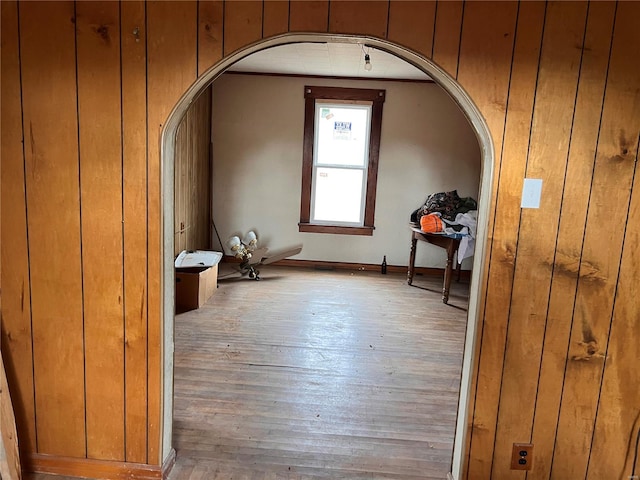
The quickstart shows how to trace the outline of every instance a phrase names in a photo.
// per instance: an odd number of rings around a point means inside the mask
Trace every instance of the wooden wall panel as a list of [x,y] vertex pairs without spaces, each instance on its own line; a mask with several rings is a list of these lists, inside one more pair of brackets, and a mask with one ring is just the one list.
[[[75,12],[114,7],[107,2],[83,5],[70,2],[2,3],[2,232],[10,228],[12,238],[2,237],[3,353],[9,352],[19,387],[27,397],[20,405],[27,419],[20,427],[26,450],[83,458],[87,441],[91,455],[109,457],[109,449],[90,440],[102,414],[93,400],[96,362],[110,356],[85,351],[83,315],[87,314],[89,345],[95,335],[95,302],[108,300],[95,296],[96,274],[117,285],[111,263],[99,274],[88,264],[109,236],[90,234],[116,228],[110,212],[107,225],[98,225],[93,214],[121,196],[123,221],[123,305],[112,299],[104,304],[105,319],[124,308],[123,331],[104,330],[108,342],[124,349],[124,419],[110,428],[126,429],[125,454],[127,462],[161,463],[162,376],[161,353],[162,316],[159,134],[168,114],[192,82],[224,54],[282,30],[288,18],[288,30],[373,35],[402,43],[427,55],[431,33],[433,59],[459,81],[482,112],[492,132],[497,162],[492,204],[489,266],[480,289],[487,294],[472,395],[475,399],[468,462],[470,479],[487,479],[493,477],[523,477],[504,469],[505,447],[527,435],[534,441],[534,469],[526,478],[604,478],[629,474],[639,389],[633,346],[639,342],[634,284],[638,263],[638,201],[632,190],[640,127],[637,64],[639,8],[637,2],[592,2],[585,25],[583,4],[437,1],[425,2],[291,1],[273,2],[202,1],[197,2],[121,2],[121,67],[110,57],[99,62],[118,42],[106,45],[92,32],[88,16],[78,16],[78,45],[75,36]],[[86,112],[92,102],[109,104],[96,118],[118,117],[110,98],[120,87],[122,148],[119,166],[107,163],[101,199],[87,189],[101,165],[93,160],[102,139],[93,140]],[[544,177],[543,210],[526,212],[519,232],[519,197],[530,142],[528,174]],[[23,178],[20,130],[12,120],[22,113],[25,136]],[[85,85],[100,68],[111,81],[96,81],[92,95]],[[533,216],[547,213],[557,225],[534,227]],[[30,347],[33,351],[34,394],[29,394]],[[530,354],[534,380],[521,378]],[[580,21],[586,27],[584,45],[576,37]],[[537,385],[533,417],[530,394],[533,385]],[[572,120],[566,119],[571,101],[576,101]],[[436,21],[420,23],[423,14],[430,18],[433,8]],[[545,44],[541,60],[538,56],[543,28]],[[85,408],[85,360],[87,364],[87,412]],[[531,131],[534,91],[536,96],[536,113]],[[515,265],[515,296],[510,300]],[[32,345],[27,322],[32,316]],[[26,203],[7,200],[22,195]],[[120,186],[113,179],[121,168]],[[612,56],[608,52],[613,27]]]
[[432,56],[432,60],[450,74],[453,78],[457,78],[460,41],[464,1],[456,0],[438,0],[436,7],[436,15],[434,29],[434,35]]
[[[122,87],[122,136],[124,247],[124,256],[125,372],[125,458],[128,462],[147,463],[147,264],[147,150],[146,55],[146,8],[143,1],[127,1],[121,3]],[[138,35],[133,35],[137,28]]]
[[535,468],[528,476],[532,479],[548,479],[550,474],[558,414],[563,383],[564,368],[580,259],[582,241],[588,205],[590,187],[606,77],[615,7],[614,2],[599,2],[589,4],[587,26],[581,63],[569,154],[565,176],[550,294],[543,345],[543,356],[541,361],[532,437],[536,452]]
[[289,23],[289,32],[327,32],[329,28],[329,0],[290,0]]
[[391,0],[389,5],[388,34],[387,39],[400,45],[403,45],[417,52],[426,57],[431,58],[433,51],[433,40],[435,28],[436,1],[430,1],[418,2],[403,0]]
[[[473,2],[465,5],[458,80],[474,100],[487,122],[493,139],[496,159],[502,155],[502,144],[517,13],[517,4],[497,2],[477,3]],[[492,446],[495,433],[496,406],[499,398],[499,383],[486,380],[499,378],[502,366],[506,321],[502,321],[504,311],[508,309],[508,299],[501,288],[495,290],[489,285],[486,300],[484,323],[482,327],[482,342],[479,346],[479,360],[478,381],[479,386],[475,401],[474,426],[470,449],[469,478],[488,478],[491,467]],[[494,191],[489,194],[495,199],[500,168],[494,171]],[[491,231],[492,217],[488,224]],[[501,283],[510,280],[500,278]]]
[[122,165],[120,63],[120,31],[119,4],[112,3],[80,2],[76,7],[78,84],[78,105],[80,164],[82,248],[84,307],[85,377],[87,453],[88,458],[124,461],[124,350],[122,190]]
[[161,175],[159,150],[161,130],[171,110],[190,85],[195,81],[197,74],[196,44],[197,40],[197,3],[190,1],[148,2],[147,9],[147,80],[148,121],[148,264],[148,359],[149,371],[148,388],[149,392],[148,417],[148,462],[156,465],[162,462],[160,449],[162,409],[161,403],[163,366],[161,361],[162,323],[162,287],[161,202],[160,181]]
[[225,56],[245,46],[262,38],[262,11],[263,5],[262,1],[250,0],[241,1],[226,2],[224,12],[224,54]]
[[368,35],[380,38],[386,38],[387,34],[388,20],[388,13],[389,9],[388,2],[372,0],[332,0],[330,3],[329,20],[329,32],[334,33],[344,33]]
[[[638,157],[638,145],[635,145],[636,164],[630,209],[626,224],[626,228],[620,273],[615,300],[615,309],[606,353],[607,357],[598,407],[587,477],[590,480],[612,477],[617,478],[630,478],[632,474],[635,442],[640,428],[640,407],[638,399],[638,385],[640,385],[640,369],[634,367],[637,363],[637,350],[632,346],[637,343],[640,314],[640,303],[637,299],[637,281],[640,268],[640,257],[638,247],[640,243],[640,171],[637,167]],[[625,18],[637,18],[638,13],[630,16],[626,11],[627,7],[621,5],[619,15],[629,15]],[[637,34],[635,39],[626,37],[638,49]],[[636,465],[636,476],[640,468]]]
[[[628,4],[620,3],[616,14],[613,42],[588,212],[581,259],[571,334],[565,372],[564,385],[551,475],[558,478],[573,478],[586,476],[597,409],[597,402],[601,394],[603,369],[608,354],[607,347],[610,340],[610,330],[623,241],[626,226],[631,187],[636,165],[637,144],[640,131],[640,78],[638,70],[629,65],[640,43],[639,33],[637,29],[638,7],[635,3]],[[625,408],[639,408],[637,402]]]
[[198,75],[200,75],[222,58],[223,54],[223,42],[224,4],[223,0],[198,0],[198,17],[199,21],[198,30]]
[[2,159],[0,179],[1,207],[1,273],[2,299],[1,351],[4,360],[18,427],[21,434],[20,445],[23,451],[35,452],[36,446],[33,374],[31,316],[26,207],[22,123],[21,95],[18,35],[18,15],[16,2],[0,2],[1,31],[1,74],[0,93],[2,134],[0,138]]
[[23,104],[27,189],[27,201],[34,361],[37,443],[38,453],[78,457],[86,455],[85,434],[84,361],[79,175],[74,7],[72,2],[26,2],[19,4]]
[[[500,347],[505,340],[506,331],[502,326],[507,324],[508,312],[499,303],[505,299],[496,296],[493,292],[510,292],[512,287],[515,254],[518,236],[522,182],[525,173],[529,142],[529,131],[533,114],[533,108],[538,71],[538,60],[541,47],[545,10],[545,4],[541,2],[527,2],[520,5],[512,65],[502,155],[497,159],[495,167],[500,173],[500,182],[497,192],[495,220],[491,235],[493,239],[488,284],[492,289],[491,297],[487,299],[485,314],[485,328],[490,338],[485,338],[481,329],[478,343],[477,354],[483,353],[486,358],[499,357]],[[487,417],[494,420],[497,416],[497,403],[490,408],[485,405],[477,406]],[[468,441],[477,434],[481,437],[488,435],[484,427],[474,427]],[[495,398],[498,386],[494,384],[490,394]],[[470,409],[472,416],[475,408],[474,404]]]
[[189,212],[186,195],[188,191],[188,175],[190,162],[189,147],[190,127],[189,129],[190,116],[188,111],[177,129],[176,135],[174,171],[174,255],[176,256],[183,250],[187,249],[187,234],[189,226],[188,216]]
[[194,137],[196,141],[194,156],[199,159],[195,172],[195,182],[196,190],[192,196],[193,214],[192,221],[195,226],[193,244],[199,249],[211,249],[211,187],[212,183],[211,170],[211,134],[212,108],[212,89],[208,88],[195,103],[197,122],[195,126]]
[[[521,213],[510,307],[494,454],[492,476],[500,478],[509,475],[512,442],[528,442],[531,436],[538,375],[537,367],[540,363],[559,218],[580,65],[581,49],[576,49],[575,45],[581,45],[584,37],[587,5],[582,2],[549,3],[546,11],[545,26],[525,176],[542,179],[544,191],[539,209],[523,209]],[[547,127],[552,122],[556,125],[552,130]]]
[[263,21],[263,30],[262,34],[263,38],[273,36],[287,32],[289,25],[289,0],[264,0]]
[[174,179],[175,202],[174,213],[174,227],[175,237],[174,252],[176,256],[183,250],[209,249],[210,245],[210,226],[211,222],[210,211],[211,198],[210,155],[211,127],[211,88],[208,88],[200,97],[193,102],[177,130]]

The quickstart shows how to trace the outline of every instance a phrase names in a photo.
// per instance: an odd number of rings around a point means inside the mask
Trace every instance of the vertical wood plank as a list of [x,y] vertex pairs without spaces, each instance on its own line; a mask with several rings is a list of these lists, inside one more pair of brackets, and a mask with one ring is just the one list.
[[453,78],[457,78],[461,28],[462,28],[463,1],[455,0],[437,0],[436,15],[434,30],[433,51],[432,60],[449,73]]
[[[147,139],[146,66],[146,22],[145,3],[141,1],[121,2],[122,88],[123,167],[124,269],[125,359],[125,430],[126,462],[147,463],[147,217]],[[137,28],[138,36],[133,33]]]
[[185,199],[189,161],[188,143],[190,138],[188,126],[190,108],[177,129],[176,136],[174,160],[174,228],[175,236],[174,255],[178,255],[183,250],[187,249],[186,233],[189,226],[189,222],[187,217],[188,211],[187,205]]
[[175,197],[175,223],[174,228],[176,243],[173,250],[176,255],[183,250],[209,249],[210,241],[209,229],[210,221],[210,187],[209,148],[211,137],[211,88],[207,88],[191,105],[177,131],[175,153],[175,175],[174,179]]
[[78,457],[85,457],[85,406],[82,284],[80,225],[78,142],[74,9],[74,2],[27,2],[20,4],[20,25],[26,169],[34,361],[35,395],[37,418],[38,453]]
[[225,3],[224,16],[224,54],[225,56],[262,38],[262,1],[250,0],[243,1],[234,1]]
[[224,4],[223,0],[198,0],[198,15],[199,19],[198,32],[198,75],[200,75],[222,58],[223,52],[223,28]]
[[430,58],[432,54],[433,40],[435,25],[436,1],[425,1],[419,2],[403,0],[391,0],[389,7],[389,15],[388,40],[410,48],[424,56]]
[[[494,450],[492,476],[499,478],[515,474],[511,470],[511,447],[514,442],[528,442],[531,437],[535,400],[544,333],[563,186],[571,133],[577,86],[581,61],[581,49],[574,46],[583,44],[587,7],[586,2],[558,2],[548,4],[545,20],[544,34],[525,177],[542,179],[544,188],[539,209],[525,209],[521,211],[505,351],[495,445]],[[524,471],[518,475],[524,479]]]
[[[629,347],[640,343],[640,304],[637,300],[637,278],[640,267],[640,255],[637,247],[640,243],[640,170],[636,167],[632,196],[616,297],[614,314],[607,351],[607,359],[598,410],[587,478],[593,480],[614,476],[618,478],[629,478],[632,474],[632,468],[635,451],[635,441],[638,436],[640,407],[638,403],[638,387],[640,383],[640,370],[634,367],[637,363],[637,350]],[[630,12],[638,22],[640,11]],[[636,147],[636,164],[638,160],[638,151]]]
[[198,101],[199,115],[200,120],[196,136],[199,140],[198,146],[199,150],[198,155],[200,159],[199,164],[199,171],[197,177],[198,193],[196,199],[198,207],[198,214],[196,218],[196,224],[199,228],[198,241],[198,248],[205,249],[211,249],[211,192],[212,188],[211,163],[211,143],[212,99],[211,95],[212,89],[210,86],[202,95]]
[[594,2],[589,5],[586,34],[575,109],[571,141],[565,178],[550,294],[537,394],[532,438],[536,457],[535,468],[529,473],[528,479],[549,479],[558,416],[574,297],[576,290],[581,247],[589,199],[589,193],[605,85],[615,7],[614,2]]
[[161,130],[170,112],[180,98],[197,77],[196,42],[196,3],[191,0],[147,3],[147,80],[148,120],[148,264],[148,363],[149,367],[148,394],[148,463],[158,465],[162,460],[159,448],[161,443],[162,397],[162,376],[163,368],[161,350],[163,332],[162,285],[161,202],[160,182],[161,174],[159,149]]
[[124,345],[123,290],[122,197],[122,167],[119,4],[113,2],[79,2],[76,7],[78,88],[82,244],[86,387],[86,425],[88,458],[124,461]]
[[[503,133],[514,43],[514,32],[516,24],[517,4],[510,2],[471,2],[466,4],[464,18],[458,75],[458,80],[467,91],[485,117],[493,139],[496,158],[501,158]],[[499,378],[502,367],[506,322],[504,315],[494,317],[490,312],[489,302],[495,297],[497,310],[506,308],[509,303],[499,285],[488,285],[486,296],[487,301],[482,328],[482,338],[479,355],[473,431],[470,448],[469,478],[489,478],[491,465],[492,449],[495,432],[496,407],[499,397],[499,386],[494,378]],[[500,168],[494,172],[494,186],[490,197],[495,200]],[[493,217],[489,217],[489,232],[492,227]]]
[[329,23],[329,0],[290,0],[290,9],[289,32],[327,32]]
[[36,448],[33,369],[32,354],[30,291],[24,166],[22,120],[17,2],[0,2],[1,31],[1,75],[0,92],[2,107],[1,114],[2,134],[0,138],[1,163],[0,186],[2,227],[0,231],[1,237],[2,330],[1,349],[14,408],[20,443],[23,451],[33,452]]
[[[586,475],[594,427],[598,420],[596,416],[605,359],[612,359],[607,352],[613,308],[613,301],[618,277],[624,231],[627,224],[627,210],[636,162],[638,136],[640,132],[640,70],[631,66],[633,56],[640,46],[640,33],[637,28],[638,4],[620,2],[616,16],[611,56],[585,232],[572,327],[564,380],[564,386],[556,439],[556,446],[551,473],[554,478],[578,478]],[[637,408],[637,385],[634,404]],[[613,343],[621,342],[616,338]]]
[[[502,155],[497,159],[495,167],[500,173],[500,184],[497,191],[495,221],[491,234],[493,238],[488,283],[492,290],[487,299],[485,314],[485,329],[504,338],[507,314],[501,292],[511,291],[514,266],[514,253],[516,248],[520,210],[520,196],[526,164],[529,132],[532,116],[544,20],[545,6],[543,2],[525,2],[520,5],[512,66]],[[492,339],[485,339],[482,350],[486,358],[497,358],[501,350],[500,343]],[[482,437],[485,429],[479,425],[472,428],[469,443],[476,434]],[[492,411],[484,409],[487,418],[496,418],[497,403]],[[483,339],[478,337],[476,353],[481,354],[480,343]],[[498,395],[495,390],[490,392],[493,399]],[[483,377],[481,381],[485,382],[489,379]],[[477,407],[483,410],[483,405]]]
[[263,38],[269,37],[284,33],[288,31],[289,19],[289,0],[264,0]]
[[364,0],[332,0],[330,3],[329,28],[329,32],[334,33],[341,33],[369,35],[381,38],[386,38],[387,34],[388,18],[388,1]]

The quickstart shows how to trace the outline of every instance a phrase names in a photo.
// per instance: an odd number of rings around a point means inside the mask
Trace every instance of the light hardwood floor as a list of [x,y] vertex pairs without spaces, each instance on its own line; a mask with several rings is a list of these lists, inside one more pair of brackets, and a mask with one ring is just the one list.
[[[260,282],[240,278],[221,280],[216,294],[204,307],[175,317],[175,364],[174,443],[178,458],[169,480],[228,479],[300,479],[323,478],[368,479],[445,479],[451,462],[465,327],[468,284],[453,282],[449,306],[441,302],[442,278],[416,275],[413,286],[408,286],[404,275],[357,271],[323,271],[295,268],[263,267]],[[31,480],[44,480],[48,477],[37,475]]]

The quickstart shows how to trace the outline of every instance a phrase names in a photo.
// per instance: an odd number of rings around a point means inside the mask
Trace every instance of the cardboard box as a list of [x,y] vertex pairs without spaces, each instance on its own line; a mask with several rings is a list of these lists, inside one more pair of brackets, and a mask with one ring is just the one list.
[[195,251],[191,252],[183,251],[177,258],[175,262],[176,271],[175,276],[176,291],[175,296],[176,312],[182,312],[200,308],[216,292],[217,286],[218,264],[223,255],[219,252],[203,251]]

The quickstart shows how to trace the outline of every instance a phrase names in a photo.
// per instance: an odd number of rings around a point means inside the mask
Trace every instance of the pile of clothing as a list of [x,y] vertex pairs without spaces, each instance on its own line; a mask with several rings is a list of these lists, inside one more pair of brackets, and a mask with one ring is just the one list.
[[477,203],[472,197],[459,197],[457,190],[446,192],[441,192],[429,195],[422,206],[415,210],[410,217],[412,223],[420,225],[420,229],[426,233],[434,233],[446,235],[457,236],[461,238],[460,245],[458,249],[458,262],[461,263],[463,259],[473,255],[474,250],[477,221]]

